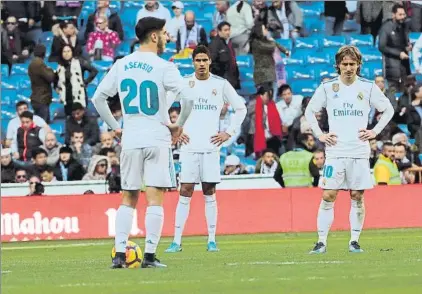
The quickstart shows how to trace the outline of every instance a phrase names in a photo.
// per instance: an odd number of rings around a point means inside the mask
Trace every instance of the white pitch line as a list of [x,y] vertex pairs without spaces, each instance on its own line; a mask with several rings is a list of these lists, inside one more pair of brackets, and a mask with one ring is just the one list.
[[91,243],[93,242],[89,243],[81,243],[63,244],[59,244],[53,245],[55,244],[47,245],[26,246],[21,246],[3,247],[2,246],[1,251],[14,250],[20,250],[37,249],[62,248],[82,247],[95,246],[100,246],[110,244],[112,244],[112,242],[108,243],[102,242]]
[[9,270],[4,270],[6,271],[1,271],[1,274],[7,274],[13,272]]
[[280,262],[262,261],[257,261],[257,262],[237,263],[227,263],[225,264],[229,266],[248,265],[296,265],[315,264],[343,264],[346,262],[340,261],[292,261]]

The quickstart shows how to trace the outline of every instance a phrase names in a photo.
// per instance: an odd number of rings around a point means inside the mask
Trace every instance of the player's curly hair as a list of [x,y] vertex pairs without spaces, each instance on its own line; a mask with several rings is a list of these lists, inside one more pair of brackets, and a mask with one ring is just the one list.
[[338,74],[340,74],[340,70],[339,66],[345,56],[349,56],[354,60],[356,61],[358,65],[357,74],[359,76],[362,64],[362,55],[360,51],[356,46],[350,45],[346,45],[341,47],[338,51],[335,56],[335,62],[336,60],[335,67],[336,69]]

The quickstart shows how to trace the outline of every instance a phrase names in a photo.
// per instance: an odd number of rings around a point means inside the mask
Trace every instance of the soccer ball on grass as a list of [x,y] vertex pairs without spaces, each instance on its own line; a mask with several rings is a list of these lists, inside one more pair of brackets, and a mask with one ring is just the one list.
[[[131,269],[140,267],[142,260],[142,251],[140,247],[134,242],[130,241],[128,241],[126,247],[126,268],[131,268]],[[113,259],[116,254],[116,250],[113,246],[112,251],[111,258]]]

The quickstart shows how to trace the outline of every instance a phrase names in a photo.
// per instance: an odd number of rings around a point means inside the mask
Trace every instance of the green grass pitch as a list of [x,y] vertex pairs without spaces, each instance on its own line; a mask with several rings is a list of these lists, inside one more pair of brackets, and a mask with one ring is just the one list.
[[[158,257],[170,267],[166,269],[137,269],[109,270],[112,240],[78,241],[60,241],[2,244],[2,257],[1,294],[71,294],[178,293],[258,293],[262,294],[271,293],[335,293],[376,293],[389,294],[422,293],[422,229],[401,229],[399,230],[380,230],[364,231],[361,237],[361,244],[366,253],[359,254],[348,253],[349,232],[334,232],[330,234],[328,242],[328,251],[325,255],[311,256],[307,254],[316,240],[315,233],[220,236],[217,241],[221,251],[217,253],[206,253],[206,237],[190,237],[183,240],[183,252],[174,254],[163,253],[171,240],[167,238],[163,239],[159,248]],[[137,243],[143,248],[143,240],[131,239]]]

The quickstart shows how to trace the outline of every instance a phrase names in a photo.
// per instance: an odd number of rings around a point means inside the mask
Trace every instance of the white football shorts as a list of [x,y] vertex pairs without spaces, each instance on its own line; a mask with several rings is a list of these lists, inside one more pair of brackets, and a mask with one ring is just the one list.
[[218,151],[201,153],[181,151],[180,156],[181,169],[180,178],[180,183],[218,183],[221,181],[220,170],[220,154]]
[[126,150],[122,150],[121,155],[121,184],[123,190],[140,190],[143,183],[148,187],[167,188],[172,188],[176,187],[176,183],[175,172],[171,148],[163,147],[148,147],[144,148]]
[[318,185],[323,189],[330,190],[364,190],[373,188],[373,182],[368,159],[360,158],[327,158],[323,170],[322,177]]

